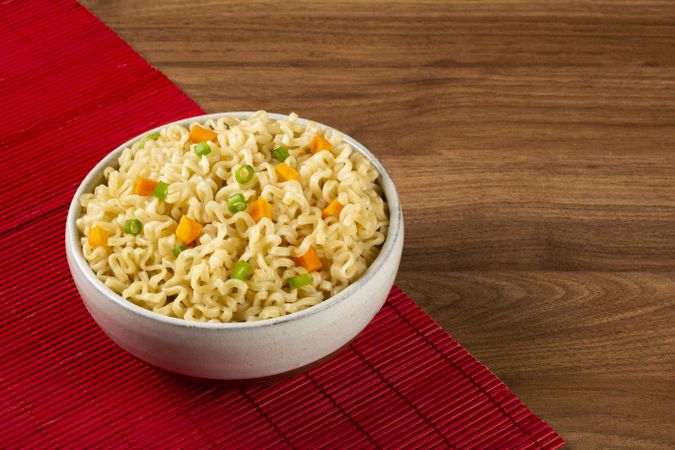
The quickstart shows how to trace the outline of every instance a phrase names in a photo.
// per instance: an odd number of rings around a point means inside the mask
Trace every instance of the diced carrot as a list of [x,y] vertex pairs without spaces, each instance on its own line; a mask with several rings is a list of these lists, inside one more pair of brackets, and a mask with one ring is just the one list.
[[259,222],[263,217],[272,218],[272,208],[270,204],[264,198],[260,197],[250,205],[249,213],[255,222]]
[[217,137],[216,133],[209,129],[196,124],[190,129],[189,135],[191,140],[197,143],[209,140],[211,141],[215,141]]
[[91,248],[106,247],[109,236],[109,233],[104,229],[99,226],[95,226],[90,229],[88,236],[88,242]]
[[314,154],[319,152],[323,150],[331,149],[333,147],[331,143],[322,136],[316,134],[311,141],[311,152]]
[[159,183],[151,179],[139,177],[134,188],[134,194],[143,195],[151,195]]
[[281,163],[276,166],[275,170],[278,177],[281,181],[295,180],[299,179],[300,175],[296,170],[284,163]]
[[184,215],[183,215],[175,232],[177,239],[186,245],[188,245],[194,241],[200,234],[202,230],[202,225],[196,221]]
[[301,266],[309,272],[321,270],[322,266],[321,262],[314,248],[310,247],[308,251],[304,255],[295,258],[296,264]]
[[325,207],[322,212],[322,218],[325,219],[330,216],[332,216],[339,220],[340,211],[345,207],[339,201],[333,200],[330,204]]

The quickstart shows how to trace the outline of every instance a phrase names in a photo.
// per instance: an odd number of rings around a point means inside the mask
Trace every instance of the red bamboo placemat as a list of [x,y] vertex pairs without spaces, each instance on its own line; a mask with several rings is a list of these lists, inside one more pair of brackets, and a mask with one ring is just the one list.
[[67,205],[82,177],[102,156],[128,138],[162,123],[202,113],[200,108],[74,0],[0,2],[0,148],[2,152],[0,190],[4,210],[0,217],[0,258],[3,268],[0,295],[0,447],[191,448],[197,447],[354,448],[384,447],[465,448],[560,448],[562,439],[518,400],[507,387],[452,339],[395,286],[382,310],[364,332],[336,358],[309,373],[278,385],[241,390],[205,386],[178,379],[148,367],[119,349],[96,326],[79,299],[66,264],[63,241]]

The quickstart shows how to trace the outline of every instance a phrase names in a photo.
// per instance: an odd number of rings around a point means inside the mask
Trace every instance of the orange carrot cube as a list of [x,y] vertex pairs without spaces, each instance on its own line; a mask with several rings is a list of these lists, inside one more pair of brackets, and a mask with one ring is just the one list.
[[209,129],[196,124],[190,129],[189,135],[191,140],[198,143],[209,140],[214,142],[217,138],[217,134],[213,131]]
[[309,272],[321,270],[322,266],[321,262],[314,248],[310,247],[310,248],[304,255],[295,258],[296,264],[303,267]]
[[325,219],[332,216],[339,220],[340,211],[345,207],[339,201],[333,200],[330,204],[325,207],[322,212],[322,218]]
[[323,150],[331,149],[334,146],[322,136],[316,134],[311,141],[311,153],[315,154]]
[[158,183],[155,181],[147,178],[139,177],[134,188],[134,194],[143,195],[152,195],[153,191],[157,187]]
[[184,215],[181,218],[178,226],[175,233],[178,240],[187,245],[191,244],[200,234],[202,230],[202,225],[196,221]]
[[300,175],[296,170],[284,163],[280,163],[275,167],[275,171],[279,179],[282,181],[296,180],[299,179]]
[[99,226],[95,226],[91,228],[88,234],[88,242],[91,248],[106,247],[108,242],[109,234],[107,231]]
[[255,222],[259,222],[263,217],[272,218],[272,208],[270,204],[264,198],[260,197],[250,205],[249,213]]

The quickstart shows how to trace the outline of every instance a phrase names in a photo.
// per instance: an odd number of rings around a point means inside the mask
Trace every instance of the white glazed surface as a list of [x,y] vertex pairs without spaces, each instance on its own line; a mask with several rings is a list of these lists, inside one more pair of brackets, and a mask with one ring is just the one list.
[[[66,226],[66,253],[72,276],[85,305],[96,322],[107,335],[122,348],[145,362],[169,371],[188,376],[218,380],[243,380],[277,375],[308,365],[338,350],[356,336],[370,321],[382,306],[393,283],[399,266],[403,244],[403,223],[399,200],[394,184],[379,161],[361,144],[343,133],[344,139],[372,162],[381,174],[380,180],[388,203],[390,216],[389,230],[381,252],[362,277],[338,294],[311,308],[278,318],[255,322],[221,324],[192,322],[160,315],[144,309],[125,300],[108,288],[96,277],[83,256],[75,221],[80,215],[80,198],[83,193],[89,192],[103,180],[103,169],[116,165],[122,150],[143,136],[156,130],[151,130],[122,144],[99,163],[82,182],[71,203]],[[232,112],[206,115],[177,121],[173,124],[188,126],[191,122],[230,116],[244,119],[254,113],[248,112]],[[285,119],[286,115],[270,114],[272,119]]]

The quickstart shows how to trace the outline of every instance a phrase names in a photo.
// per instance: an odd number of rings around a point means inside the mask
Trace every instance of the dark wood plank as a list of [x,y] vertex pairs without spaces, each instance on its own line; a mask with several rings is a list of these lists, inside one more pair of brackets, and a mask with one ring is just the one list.
[[447,330],[509,384],[540,415],[560,431],[573,448],[675,448],[675,172],[675,4],[669,1],[563,2],[512,0],[492,2],[389,1],[239,2],[158,0],[153,2],[85,0],[86,5],[208,111],[247,110],[293,111],[339,128],[368,145],[392,172],[404,205],[407,239],[398,283]]
[[419,302],[461,342],[467,342],[473,354],[505,381],[528,405],[562,432],[573,448],[669,448],[675,435],[675,386],[673,349],[675,345],[675,273],[652,274],[636,272],[489,272],[485,271],[443,272],[414,271],[403,275],[416,281],[408,293]]

